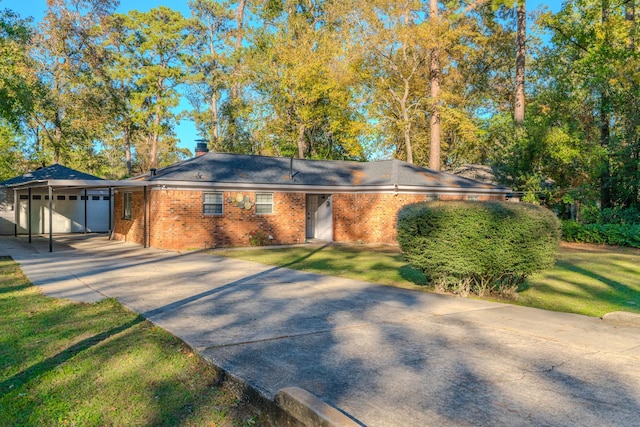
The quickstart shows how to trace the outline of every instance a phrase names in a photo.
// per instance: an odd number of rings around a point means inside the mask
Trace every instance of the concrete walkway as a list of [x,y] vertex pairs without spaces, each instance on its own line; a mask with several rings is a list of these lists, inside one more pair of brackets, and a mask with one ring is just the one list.
[[178,254],[107,240],[105,236],[79,237],[57,236],[53,254],[20,239],[0,237],[0,255],[12,255],[32,281],[48,295],[84,301],[113,297],[189,343],[209,360],[244,380],[271,400],[281,388],[293,386],[305,389],[367,426],[489,425],[615,426],[640,425],[640,329],[582,316],[397,289],[344,279],[316,275],[197,253]]

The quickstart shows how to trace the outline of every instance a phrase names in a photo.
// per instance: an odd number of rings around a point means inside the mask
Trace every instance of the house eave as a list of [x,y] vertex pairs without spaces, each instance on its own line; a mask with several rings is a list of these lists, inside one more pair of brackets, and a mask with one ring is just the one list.
[[165,189],[184,189],[201,190],[216,189],[228,191],[247,190],[279,192],[304,193],[328,193],[332,194],[345,193],[384,193],[427,194],[467,194],[500,195],[510,193],[511,189],[505,188],[459,187],[443,186],[435,186],[431,187],[423,186],[389,185],[350,185],[328,186],[301,184],[264,184],[241,182],[204,182],[160,180],[140,181],[133,183],[128,183],[127,187],[153,187]]
[[433,194],[442,195],[502,195],[512,193],[511,189],[504,187],[489,188],[477,187],[426,186],[390,185],[339,185],[335,186],[300,184],[229,182],[203,182],[164,180],[142,181],[119,180],[37,180],[6,186],[17,191],[30,188],[44,188],[51,187],[59,189],[63,188],[68,189],[111,188],[119,189],[151,187],[149,188],[208,190],[215,189],[227,191],[249,190],[271,192],[312,193],[326,193],[330,194],[351,193]]

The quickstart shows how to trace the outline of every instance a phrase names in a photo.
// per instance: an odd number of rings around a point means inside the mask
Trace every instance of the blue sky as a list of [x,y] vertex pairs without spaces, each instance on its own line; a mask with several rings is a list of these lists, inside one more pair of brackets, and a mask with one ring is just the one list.
[[[120,0],[120,5],[116,11],[123,13],[132,10],[147,11],[155,7],[162,5],[167,6],[180,11],[186,16],[191,15],[186,0]],[[32,16],[36,23],[43,18],[46,7],[46,0],[0,0],[0,9],[8,8],[16,12],[23,17]],[[182,120],[176,128],[177,137],[179,141],[178,146],[192,150],[195,148],[195,141],[198,137],[194,124],[188,120]],[[529,11],[533,11],[541,5],[546,5],[551,11],[555,12],[559,11],[562,3],[561,0],[548,1],[532,0],[527,1],[527,7]],[[188,108],[188,104],[185,100],[179,108]]]

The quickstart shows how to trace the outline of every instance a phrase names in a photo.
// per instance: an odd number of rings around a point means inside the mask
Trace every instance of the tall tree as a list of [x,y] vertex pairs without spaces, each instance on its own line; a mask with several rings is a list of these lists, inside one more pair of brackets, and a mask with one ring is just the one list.
[[565,96],[578,99],[580,103],[589,107],[590,114],[582,116],[582,125],[587,131],[585,137],[600,148],[599,166],[592,176],[599,184],[601,207],[624,206],[638,206],[640,196],[637,192],[638,177],[636,172],[638,163],[634,157],[638,147],[637,126],[626,126],[634,122],[634,102],[638,94],[638,69],[640,59],[638,52],[628,48],[638,26],[628,19],[628,10],[625,5],[604,0],[591,0],[578,2],[567,2],[559,13],[542,15],[541,22],[553,33],[552,44],[548,53],[552,60],[557,62],[558,72],[550,77],[550,82],[571,81],[571,87]]
[[193,46],[193,72],[191,73],[187,96],[193,107],[192,117],[201,136],[209,142],[209,148],[218,151],[234,151],[234,146],[229,144],[230,139],[221,137],[221,124],[220,104],[222,97],[229,94],[229,85],[238,83],[228,78],[229,60],[233,53],[229,43],[232,29],[233,15],[232,11],[227,5],[211,0],[194,0],[189,3],[194,19],[194,33],[196,37],[196,42]]
[[72,166],[88,168],[94,172],[99,166],[98,157],[93,144],[102,131],[104,123],[100,118],[102,107],[101,97],[96,93],[93,76],[93,58],[94,48],[99,42],[96,38],[95,28],[109,15],[115,6],[114,0],[48,0],[48,9],[39,32],[34,36],[31,56],[34,62],[33,71],[44,88],[44,92],[38,97],[31,120],[30,128],[36,139],[38,150],[46,159],[49,154],[54,162],[66,162]]
[[516,40],[516,72],[515,85],[514,108],[514,120],[516,127],[522,127],[525,119],[525,70],[526,48],[526,4],[525,0],[518,0],[516,4],[517,35]]
[[144,164],[151,168],[158,167],[161,151],[170,152],[174,151],[175,141],[171,136],[177,119],[175,108],[179,104],[180,96],[177,87],[185,81],[188,62],[190,58],[187,54],[186,48],[193,43],[194,37],[189,28],[190,22],[177,11],[162,6],[146,12],[132,11],[124,18],[124,28],[126,35],[124,42],[130,47],[129,70],[133,75],[133,81],[138,89],[133,93],[132,106],[135,113],[135,120],[146,136],[145,144],[141,144],[137,154],[144,157]]
[[353,73],[349,69],[351,64],[339,24],[341,14],[332,4],[319,1],[286,0],[278,6],[261,11],[263,18],[269,22],[268,28],[255,34],[255,47],[250,53],[254,72],[252,76],[253,84],[261,99],[257,109],[259,125],[255,130],[268,145],[263,150],[283,155],[294,155],[301,158],[361,158],[363,153],[357,133],[358,128],[361,124],[361,116],[353,104],[354,99],[351,87]]
[[[435,46],[431,52],[430,72],[431,100],[432,104],[430,134],[430,147],[429,168],[436,170],[440,170],[441,161],[440,157],[441,147],[441,121],[439,108],[440,98],[441,71],[440,54],[440,50],[439,46]],[[437,32],[440,26],[440,20],[438,4],[438,0],[430,0],[429,11],[432,28]]]

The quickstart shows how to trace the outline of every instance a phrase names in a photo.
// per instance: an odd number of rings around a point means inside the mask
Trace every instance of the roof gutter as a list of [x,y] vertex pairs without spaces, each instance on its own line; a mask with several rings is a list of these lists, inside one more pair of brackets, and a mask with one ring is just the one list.
[[[240,190],[251,190],[318,193],[379,193],[432,194],[500,194],[510,193],[511,189],[504,187],[493,188],[463,187],[439,187],[405,186],[396,184],[374,185],[354,185],[350,186],[340,185],[333,186],[327,185],[322,186],[316,185],[290,184],[263,184],[228,182],[199,182],[185,181],[156,180],[149,182],[145,182],[146,186],[162,186],[167,189],[190,188],[195,190],[220,189],[229,191]],[[134,186],[142,187],[141,183],[134,183]],[[118,184],[113,186],[117,188]]]

